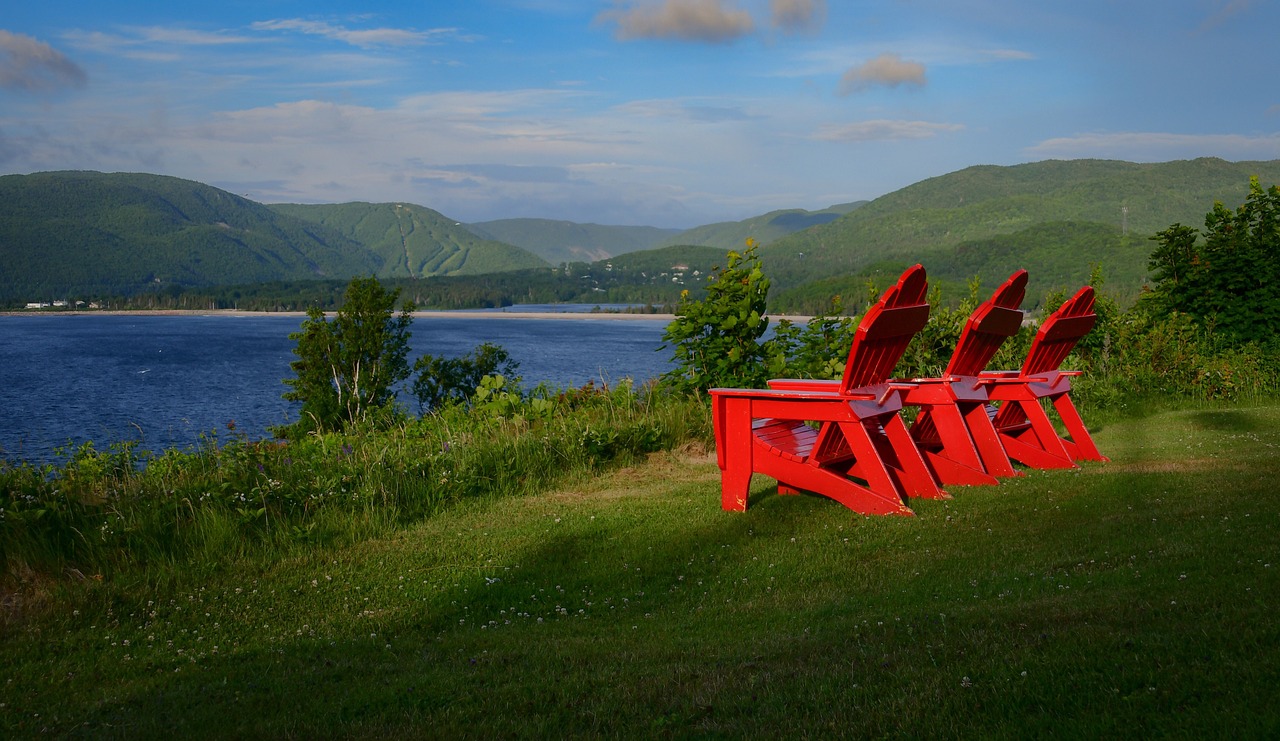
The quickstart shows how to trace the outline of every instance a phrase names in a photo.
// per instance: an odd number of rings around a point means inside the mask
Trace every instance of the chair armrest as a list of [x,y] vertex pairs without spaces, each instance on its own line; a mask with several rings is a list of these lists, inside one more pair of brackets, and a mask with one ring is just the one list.
[[839,392],[840,382],[836,380],[818,379],[769,379],[768,383],[769,389],[813,391],[829,393]]
[[845,394],[839,394],[832,391],[825,392],[801,389],[757,389],[713,388],[708,391],[713,396],[723,396],[728,397],[785,400],[816,401],[834,401],[844,399],[868,400],[879,398],[876,392],[868,390]]

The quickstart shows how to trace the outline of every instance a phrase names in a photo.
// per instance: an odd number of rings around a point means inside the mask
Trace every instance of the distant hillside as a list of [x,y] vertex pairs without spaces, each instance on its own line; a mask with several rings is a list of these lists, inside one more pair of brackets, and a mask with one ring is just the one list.
[[679,245],[694,245],[714,247],[725,251],[742,249],[747,238],[751,238],[763,246],[796,232],[832,222],[867,203],[867,201],[835,205],[820,211],[809,211],[802,209],[777,210],[741,221],[709,224],[681,232],[664,240],[660,246]]
[[522,247],[554,265],[571,262],[593,262],[636,251],[652,249],[679,230],[642,226],[612,226],[533,218],[496,220],[462,225],[478,236]]
[[357,202],[353,203],[316,205],[276,204],[269,207],[279,213],[321,225],[365,246],[382,260],[379,277],[422,277],[442,275],[472,275],[547,266],[546,262],[533,253],[512,244],[479,237],[459,223],[429,208],[405,203],[387,203],[375,204]]
[[[1232,163],[1217,159],[1198,160],[1151,164],[1096,160],[1048,161],[1008,167],[976,166],[921,182],[875,200],[837,220],[784,237],[760,250],[767,270],[780,287],[794,287],[813,280],[858,273],[862,268],[885,259],[911,263],[927,255],[941,255],[957,245],[1021,232],[1041,224],[1070,222],[1105,225],[1137,239],[1133,252],[1104,260],[1103,269],[1128,273],[1138,260],[1145,272],[1146,237],[1176,222],[1198,227],[1216,199],[1234,207],[1244,201],[1250,175],[1258,175],[1267,184],[1280,182],[1280,161]],[[1079,255],[1068,232],[1052,230],[1039,234],[1045,254]],[[1038,266],[1025,264],[1033,274]]]
[[375,272],[382,266],[379,258],[344,236],[288,217],[239,196],[196,182],[157,175],[71,171],[0,177],[0,300],[47,300],[79,295],[129,294],[148,288],[258,282],[283,279],[341,277]]

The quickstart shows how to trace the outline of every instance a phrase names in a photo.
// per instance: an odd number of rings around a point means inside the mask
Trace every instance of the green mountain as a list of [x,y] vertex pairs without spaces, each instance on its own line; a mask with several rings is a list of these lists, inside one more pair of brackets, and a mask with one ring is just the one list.
[[660,246],[681,245],[694,245],[714,247],[724,250],[742,250],[748,237],[764,246],[793,233],[832,222],[867,203],[862,201],[836,205],[820,211],[809,211],[802,209],[777,210],[741,221],[713,223],[681,232],[663,241]]
[[[789,235],[761,249],[761,257],[778,288],[791,288],[833,276],[853,276],[884,260],[897,264],[922,261],[933,275],[960,280],[980,272],[991,251],[1001,244],[1019,244],[1005,254],[1001,280],[1015,267],[1026,267],[1034,275],[1048,256],[1079,266],[1064,278],[1070,286],[1088,277],[1091,259],[1101,262],[1105,275],[1124,276],[1123,292],[1135,292],[1146,272],[1146,261],[1152,245],[1146,238],[1176,222],[1199,227],[1215,199],[1233,207],[1244,201],[1250,176],[1257,175],[1266,183],[1280,182],[1280,160],[1236,163],[1209,158],[1153,164],[1095,160],[1049,161],[1007,167],[979,166],[932,178],[877,199],[832,222]],[[1095,241],[1081,247],[1080,229],[1090,230]],[[994,276],[984,278],[989,287]]]
[[848,272],[782,289],[771,294],[770,309],[810,315],[829,308],[831,296],[844,296],[846,309],[857,311],[866,295],[868,282],[882,289],[896,278],[907,265],[919,261],[927,268],[931,288],[941,289],[945,305],[954,305],[968,295],[968,282],[977,276],[982,299],[1019,267],[1029,270],[1028,290],[1024,308],[1033,309],[1053,290],[1074,290],[1089,281],[1094,265],[1102,266],[1105,291],[1126,305],[1136,298],[1147,277],[1147,260],[1153,246],[1147,239],[1123,234],[1119,227],[1089,222],[1045,222],[1011,234],[1000,234],[922,253],[911,258],[885,259]]
[[680,230],[641,226],[612,226],[533,218],[495,220],[463,225],[478,236],[521,247],[538,255],[551,264],[578,262],[594,262],[637,251],[652,249]]
[[479,237],[461,224],[429,208],[405,203],[354,203],[306,205],[296,204],[275,204],[269,207],[279,213],[323,226],[365,246],[380,258],[382,263],[377,275],[384,278],[448,275],[472,275],[547,266],[546,262],[533,253],[510,244]]
[[158,175],[72,171],[0,176],[0,299],[48,300],[72,295],[130,294],[147,288],[257,282],[291,278],[343,277],[376,271],[382,262],[356,242],[277,213],[262,205],[200,183]]

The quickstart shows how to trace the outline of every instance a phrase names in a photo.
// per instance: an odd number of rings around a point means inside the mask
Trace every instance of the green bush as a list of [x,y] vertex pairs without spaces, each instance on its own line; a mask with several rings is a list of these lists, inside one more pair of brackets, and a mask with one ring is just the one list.
[[727,266],[709,276],[705,299],[693,300],[688,291],[682,292],[675,319],[666,329],[663,339],[673,350],[674,368],[662,376],[663,384],[680,393],[698,393],[714,387],[760,386],[767,380],[770,366],[767,343],[760,341],[768,328],[766,302],[770,281],[763,275],[754,240],[748,240],[744,253],[729,251]]

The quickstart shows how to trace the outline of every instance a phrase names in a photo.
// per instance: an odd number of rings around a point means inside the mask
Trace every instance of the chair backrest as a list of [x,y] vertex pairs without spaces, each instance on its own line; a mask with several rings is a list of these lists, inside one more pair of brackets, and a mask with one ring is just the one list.
[[878,302],[868,309],[858,326],[850,350],[841,384],[841,391],[847,393],[854,389],[888,381],[912,338],[928,322],[929,306],[926,298],[927,282],[924,268],[919,263],[904,272],[897,283],[885,291]]
[[1097,317],[1093,310],[1095,301],[1094,289],[1090,286],[1084,286],[1041,324],[1021,371],[1024,376],[1058,369],[1076,345],[1095,325]]
[[1007,338],[1017,334],[1024,316],[1019,308],[1025,296],[1028,272],[1020,269],[1012,274],[1009,279],[996,290],[991,297],[973,312],[964,327],[955,351],[945,372],[946,376],[962,375],[975,376],[985,370],[993,357]]

